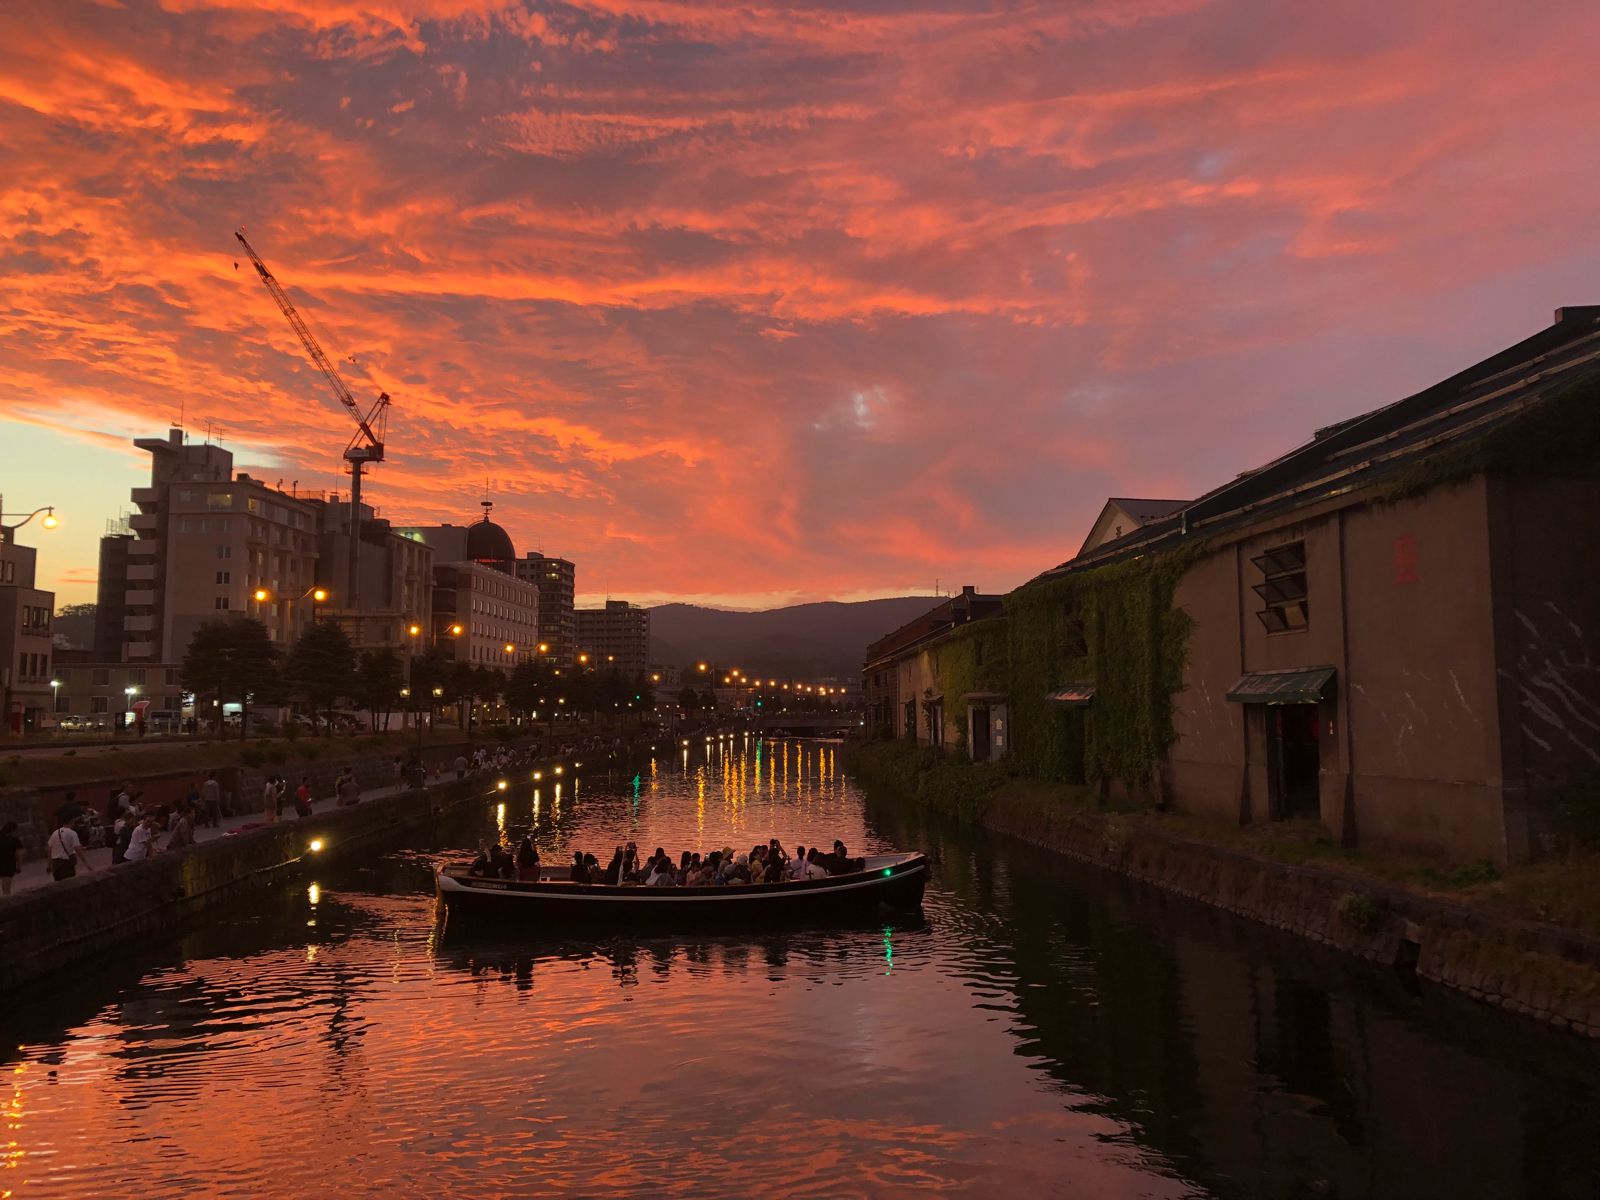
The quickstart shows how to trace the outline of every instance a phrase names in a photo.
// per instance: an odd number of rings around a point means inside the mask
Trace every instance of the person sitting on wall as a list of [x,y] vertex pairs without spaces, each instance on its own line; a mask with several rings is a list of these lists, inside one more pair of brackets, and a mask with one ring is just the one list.
[[128,862],[136,862],[145,860],[152,856],[157,850],[155,839],[159,826],[153,813],[142,818],[135,823],[130,836],[128,844],[123,853],[123,861]]

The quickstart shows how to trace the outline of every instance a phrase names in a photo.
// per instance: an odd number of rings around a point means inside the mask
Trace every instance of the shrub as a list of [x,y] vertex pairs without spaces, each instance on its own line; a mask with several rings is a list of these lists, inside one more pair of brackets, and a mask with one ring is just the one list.
[[1383,904],[1377,899],[1367,893],[1353,892],[1344,896],[1338,906],[1338,916],[1343,923],[1360,933],[1370,933],[1375,930],[1382,916]]

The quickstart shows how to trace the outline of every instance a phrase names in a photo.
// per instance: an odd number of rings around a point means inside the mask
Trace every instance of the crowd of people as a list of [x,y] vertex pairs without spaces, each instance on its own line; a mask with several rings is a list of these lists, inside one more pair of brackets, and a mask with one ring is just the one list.
[[[864,870],[864,859],[851,857],[842,841],[835,840],[830,851],[798,844],[792,857],[776,837],[766,844],[753,846],[750,852],[736,854],[731,846],[703,853],[683,850],[676,861],[661,847],[642,861],[634,841],[616,847],[609,863],[603,867],[595,855],[575,850],[570,866],[558,874],[558,880],[588,885],[667,887],[735,886],[815,879]],[[543,876],[543,864],[530,836],[524,836],[514,853],[508,846],[484,843],[470,868],[471,875],[538,882]]]

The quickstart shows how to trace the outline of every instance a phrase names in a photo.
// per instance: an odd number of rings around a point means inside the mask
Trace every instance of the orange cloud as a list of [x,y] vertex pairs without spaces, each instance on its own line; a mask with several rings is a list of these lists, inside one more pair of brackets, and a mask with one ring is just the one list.
[[135,0],[0,10],[0,380],[16,422],[59,427],[61,464],[184,414],[305,486],[337,487],[347,424],[231,239],[243,224],[361,394],[392,393],[391,459],[371,483],[387,516],[464,520],[488,477],[518,540],[572,557],[619,596],[855,596],[942,577],[1004,588],[1067,556],[1106,494],[1197,492],[1325,424],[1422,385],[1542,323],[1550,306],[1585,299],[1599,258],[1583,239],[1600,168],[1583,153],[1600,89],[1587,57],[1600,17],[1576,0],[1553,0],[1533,23],[1509,0],[1479,5],[1466,23],[1442,0],[1426,0],[1367,25],[1329,8],[1272,23],[1246,0],[1074,0],[1029,6],[589,0],[534,6],[491,0]]

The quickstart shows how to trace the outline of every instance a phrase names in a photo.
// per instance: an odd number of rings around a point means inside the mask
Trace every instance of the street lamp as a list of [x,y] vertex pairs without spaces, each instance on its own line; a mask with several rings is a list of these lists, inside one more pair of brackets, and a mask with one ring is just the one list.
[[59,689],[61,685],[61,680],[54,678],[50,680],[50,685],[52,689],[52,719],[59,713]]
[[[59,521],[54,514],[53,506],[45,506],[28,513],[5,513],[0,510],[0,545],[13,543],[15,531],[31,522],[34,518],[44,514],[41,524],[44,528],[52,530],[58,526]],[[8,525],[3,522],[6,517],[21,518]],[[0,498],[0,509],[3,509],[3,498]]]

